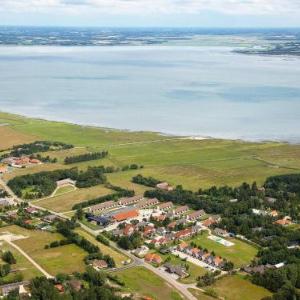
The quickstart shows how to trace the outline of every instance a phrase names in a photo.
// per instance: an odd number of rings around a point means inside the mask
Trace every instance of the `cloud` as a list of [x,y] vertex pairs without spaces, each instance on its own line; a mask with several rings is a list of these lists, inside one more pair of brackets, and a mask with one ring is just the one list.
[[278,15],[285,14],[300,15],[300,0],[0,0],[1,3],[0,10],[5,11],[29,11],[60,12],[64,13],[73,12],[77,12],[80,5],[80,13],[90,13],[125,14],[132,15],[137,14],[141,15],[154,14],[197,14],[203,11],[209,11],[232,15]]

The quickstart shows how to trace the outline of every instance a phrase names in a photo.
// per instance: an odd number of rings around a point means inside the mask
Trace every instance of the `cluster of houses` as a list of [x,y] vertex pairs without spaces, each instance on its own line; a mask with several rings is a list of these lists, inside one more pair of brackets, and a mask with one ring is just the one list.
[[209,252],[205,250],[194,247],[189,246],[187,243],[183,242],[182,243],[178,245],[177,250],[188,255],[206,263],[214,267],[222,269],[224,267],[225,261],[224,259],[219,256],[216,256]]
[[[43,163],[39,160],[35,158],[31,158],[27,156],[22,156],[20,157],[12,157],[4,158],[2,161],[2,163],[15,168],[24,168],[30,165],[36,165],[41,164]],[[8,171],[7,167],[4,166],[2,172],[2,173],[6,173]]]

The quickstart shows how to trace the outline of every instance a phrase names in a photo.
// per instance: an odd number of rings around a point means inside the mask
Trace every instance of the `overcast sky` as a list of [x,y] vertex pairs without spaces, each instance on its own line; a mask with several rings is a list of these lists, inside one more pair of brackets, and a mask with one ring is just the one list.
[[87,26],[156,26],[179,27],[183,26],[212,27],[300,27],[300,0],[0,0],[0,24],[5,25],[42,25]]

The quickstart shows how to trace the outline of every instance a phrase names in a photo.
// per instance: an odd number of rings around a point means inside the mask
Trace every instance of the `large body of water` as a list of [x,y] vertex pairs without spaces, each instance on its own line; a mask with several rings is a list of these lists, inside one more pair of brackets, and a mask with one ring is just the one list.
[[170,134],[208,136],[226,138],[238,138],[250,140],[284,140],[292,142],[300,142],[300,57],[292,56],[268,56],[250,55],[234,53],[231,45],[208,43],[187,46],[184,42],[172,45],[112,46],[103,47],[77,46],[34,46],[6,45],[0,46],[0,110],[15,113],[54,120],[60,120],[83,124],[123,129],[156,131]]

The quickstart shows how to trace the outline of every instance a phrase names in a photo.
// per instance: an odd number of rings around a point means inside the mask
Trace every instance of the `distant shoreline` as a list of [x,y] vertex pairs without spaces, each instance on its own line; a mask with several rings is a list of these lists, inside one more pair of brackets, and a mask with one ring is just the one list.
[[[253,140],[244,138],[232,138],[218,137],[198,135],[183,135],[177,134],[177,135],[169,133],[153,131],[149,130],[135,130],[115,128],[102,126],[98,125],[84,124],[62,120],[55,120],[50,118],[33,116],[26,115],[8,112],[9,111],[1,111],[0,109],[0,113],[8,114],[22,118],[38,120],[48,122],[62,123],[77,126],[88,128],[93,128],[106,131],[117,131],[127,133],[125,132],[132,133],[138,133],[140,132],[156,134],[159,136],[164,136],[167,138],[173,138],[198,141],[205,140],[222,140],[226,141],[226,140],[246,142],[253,143],[282,143],[286,144],[299,145],[300,141],[294,142],[283,140],[277,139],[279,140],[271,139],[257,139]],[[0,123],[0,127],[3,126],[9,126],[9,123]]]

